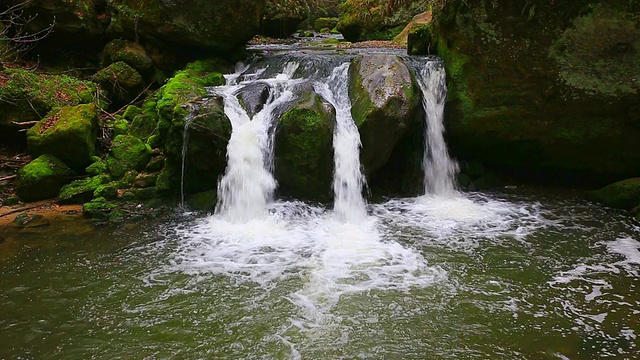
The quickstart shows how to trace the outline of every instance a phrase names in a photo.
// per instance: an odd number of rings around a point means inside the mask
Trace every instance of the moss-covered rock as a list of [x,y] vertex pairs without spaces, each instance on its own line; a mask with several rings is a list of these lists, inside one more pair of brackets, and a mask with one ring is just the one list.
[[133,121],[135,117],[142,114],[143,110],[140,108],[134,105],[129,105],[131,106],[127,106],[127,107],[122,115],[124,119],[128,120],[129,121]]
[[92,78],[101,85],[103,89],[109,91],[114,99],[119,103],[128,103],[139,95],[143,88],[143,80],[141,75],[133,68],[123,61],[118,61],[97,72]]
[[282,38],[291,36],[297,30],[299,25],[306,19],[307,15],[305,7],[300,5],[299,1],[293,0],[271,0],[266,2],[266,5],[260,28],[260,34],[272,37]]
[[20,69],[4,69],[0,74],[0,127],[12,126],[13,122],[25,122],[41,120],[42,116],[55,109],[65,106],[72,106],[80,104],[98,103],[99,91],[95,83],[80,80],[72,77],[66,76],[37,74],[31,71]]
[[143,141],[147,141],[156,131],[157,125],[156,120],[151,116],[144,114],[140,114],[135,117],[132,122],[129,131],[130,135],[137,137]]
[[100,185],[96,188],[93,194],[94,198],[98,198],[102,197],[108,200],[115,200],[118,196],[118,182],[111,182],[107,184]]
[[611,184],[599,190],[591,192],[588,196],[593,200],[599,202],[606,206],[614,208],[630,210],[640,205],[640,178],[631,178]]
[[375,2],[356,0],[345,0],[340,6],[341,11],[338,24],[336,25],[336,29],[343,34],[344,38],[350,42],[354,42],[366,40],[392,40],[400,33],[415,14],[425,11],[427,6],[427,1],[423,0],[415,1],[401,1]]
[[151,69],[153,65],[151,58],[147,54],[145,49],[138,43],[128,41],[120,39],[116,39],[107,44],[104,49],[103,62],[105,66],[121,61],[140,72],[145,72]]
[[331,105],[323,102],[320,96],[311,91],[307,90],[292,108],[283,114],[278,125],[275,142],[275,176],[279,184],[279,193],[301,199],[324,200],[330,199],[332,192],[331,188],[333,164],[333,149],[332,145],[333,129],[335,125],[335,111]]
[[190,121],[189,130],[189,141],[185,179],[187,190],[196,192],[208,190],[215,187],[219,174],[223,172],[226,165],[226,147],[231,131],[231,125],[223,110],[221,99],[201,100],[207,96],[206,86],[224,85],[224,78],[220,72],[222,64],[216,60],[192,62],[158,91],[156,105],[159,118],[157,135],[164,144],[164,153],[167,159],[165,169],[158,186],[161,192],[178,189],[182,163],[182,154],[185,126],[185,121]]
[[108,0],[112,16],[107,33],[114,37],[135,38],[160,46],[167,50],[171,47],[176,50],[184,48],[227,52],[243,46],[258,30],[264,4],[264,0],[221,0],[213,1],[191,0],[175,0],[171,1],[153,0],[142,2],[138,0]]
[[109,219],[109,214],[116,209],[117,209],[117,205],[111,203],[106,199],[102,197],[94,199],[90,202],[84,204],[82,208],[83,214],[86,217],[98,220],[105,221]]
[[470,2],[457,0],[447,2],[444,7],[434,13],[434,37],[438,53],[444,60],[447,71],[449,92],[446,114],[449,142],[453,153],[462,158],[478,159],[493,167],[506,168],[513,173],[547,182],[570,181],[574,182],[587,181],[600,183],[637,175],[640,164],[640,128],[638,120],[640,116],[640,80],[636,75],[640,70],[640,42],[638,17],[640,6],[639,2],[597,1],[588,0],[569,2],[482,0]]
[[81,204],[90,201],[94,196],[96,189],[102,185],[109,183],[111,179],[108,175],[98,175],[90,178],[74,181],[64,186],[60,191],[57,201],[60,204],[75,204],[73,203]]
[[333,18],[319,18],[315,20],[313,28],[317,31],[321,31],[325,29],[330,29],[330,30],[335,28],[339,21],[339,18],[335,18],[331,17]]
[[86,168],[85,171],[87,174],[95,176],[95,175],[99,175],[107,173],[107,166],[106,161],[98,157],[94,156],[92,159],[93,163]]
[[139,139],[135,137],[127,135],[119,135],[112,141],[111,152],[107,158],[107,163],[110,174],[116,177],[122,177],[127,171],[132,170],[140,171],[144,169],[151,157],[151,149]]
[[352,114],[355,122],[360,132],[362,145],[361,160],[367,174],[371,174],[381,167],[386,163],[399,139],[403,136],[414,121],[418,121],[419,101],[418,89],[408,68],[400,58],[394,55],[378,54],[360,56],[350,66],[350,96],[352,100]]
[[55,197],[59,192],[60,188],[69,181],[69,178],[73,175],[73,171],[60,160],[51,155],[42,155],[29,163],[18,172],[18,176],[16,182],[16,191],[19,197],[25,201],[36,201]]
[[98,110],[95,104],[84,104],[71,107],[63,107],[48,114],[46,118],[40,121],[27,132],[27,139],[29,152],[35,155],[52,154],[74,169],[83,170],[92,162],[92,157],[95,153],[95,145],[97,133]]
[[[424,47],[425,42],[428,45],[431,39],[423,39],[424,30],[428,30],[429,36],[431,35],[431,27],[429,26],[432,22],[433,18],[433,11],[426,11],[413,17],[400,34],[393,39],[394,42],[403,46],[407,46],[410,41],[410,38],[413,37],[411,41],[413,43],[419,43],[419,46]],[[424,52],[411,51],[413,46],[408,46],[408,54],[424,54]]]

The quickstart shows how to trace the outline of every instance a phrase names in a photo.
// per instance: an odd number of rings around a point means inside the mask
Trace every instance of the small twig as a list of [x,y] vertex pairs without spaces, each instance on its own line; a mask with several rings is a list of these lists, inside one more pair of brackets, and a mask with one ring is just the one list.
[[0,182],[10,180],[17,178],[17,175],[12,175],[10,176],[5,177],[1,178],[0,177]]
[[33,206],[25,207],[12,210],[8,211],[7,213],[1,214],[0,213],[0,218],[5,217],[12,214],[20,212],[22,212],[37,208],[45,206],[46,205],[35,205]]
[[32,121],[20,122],[12,121],[12,124],[23,127],[29,127],[34,125],[38,123],[40,121]]

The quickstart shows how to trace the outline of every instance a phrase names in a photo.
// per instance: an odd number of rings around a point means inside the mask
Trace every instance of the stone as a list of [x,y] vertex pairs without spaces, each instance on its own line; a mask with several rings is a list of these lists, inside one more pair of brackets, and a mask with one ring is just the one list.
[[279,122],[275,140],[275,176],[279,184],[279,194],[307,200],[328,200],[332,199],[333,157],[333,132],[335,125],[335,111],[331,105],[323,102],[321,97],[311,90],[306,90],[292,108],[285,112]]
[[140,72],[144,72],[150,70],[153,65],[151,58],[147,54],[145,49],[138,43],[133,42],[121,39],[116,39],[107,44],[104,49],[103,63],[105,66],[117,62],[121,61]]
[[47,154],[37,158],[19,170],[16,182],[16,194],[23,200],[28,202],[52,198],[56,196],[63,185],[67,183],[69,179],[74,173],[70,168],[61,161],[53,156]]
[[116,177],[122,177],[127,171],[132,170],[140,171],[144,169],[151,157],[151,149],[138,138],[128,135],[119,135],[112,141],[111,151],[107,158],[107,164],[110,174]]
[[388,160],[398,141],[418,118],[420,103],[419,91],[410,71],[401,58],[395,55],[379,54],[359,56],[350,66],[350,96],[352,100],[352,115],[360,133],[362,145],[361,156],[361,161],[366,173],[371,174],[382,167]]
[[98,175],[90,178],[74,181],[61,188],[57,201],[60,204],[81,204],[90,201],[94,196],[96,189],[102,185],[109,183],[111,179],[108,175]]
[[92,158],[95,153],[95,144],[97,136],[98,110],[94,104],[85,104],[72,107],[65,107],[53,111],[27,131],[27,141],[29,152],[34,155],[51,154],[58,158],[74,169],[83,170],[92,162]]
[[637,22],[640,2],[590,1],[550,3],[498,0],[491,2],[491,13],[487,13],[488,0],[465,4],[463,0],[447,1],[433,13],[433,39],[446,68],[449,90],[445,115],[448,143],[452,152],[459,158],[476,159],[494,168],[506,169],[524,179],[539,181],[540,174],[545,174],[544,181],[562,185],[593,184],[593,179],[606,182],[637,176],[640,168],[640,76],[640,51],[631,49],[640,49],[640,27]]

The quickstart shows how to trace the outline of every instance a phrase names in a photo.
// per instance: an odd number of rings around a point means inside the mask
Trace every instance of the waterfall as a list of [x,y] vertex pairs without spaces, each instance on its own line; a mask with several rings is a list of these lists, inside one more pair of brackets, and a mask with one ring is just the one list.
[[351,114],[351,102],[348,92],[349,79],[348,77],[349,63],[345,63],[335,68],[325,83],[316,82],[314,88],[323,98],[333,105],[336,111],[336,126],[333,137],[334,155],[334,174],[333,187],[335,196],[334,203],[334,213],[343,220],[356,222],[366,218],[365,200],[362,196],[362,189],[365,181],[361,169],[359,156],[361,144],[359,133]]
[[444,126],[443,117],[447,92],[446,83],[446,75],[443,62],[438,61],[429,61],[420,69],[417,79],[423,95],[422,99],[425,115],[425,149],[423,161],[423,168],[425,173],[424,182],[425,193],[435,195],[452,195],[456,192],[454,182],[458,169],[457,163],[450,158],[444,138]]
[[218,184],[218,203],[216,207],[216,213],[232,221],[244,222],[267,215],[267,206],[271,201],[277,184],[271,172],[273,164],[273,129],[278,107],[292,100],[294,96],[291,88],[297,82],[290,80],[298,67],[298,63],[287,63],[282,72],[270,79],[259,80],[269,86],[269,97],[263,108],[251,119],[237,97],[238,92],[245,84],[241,83],[236,84],[237,75],[230,85],[216,88],[212,91],[223,97],[224,101],[224,111],[232,123],[232,133],[227,148],[227,156],[228,160],[226,172]]

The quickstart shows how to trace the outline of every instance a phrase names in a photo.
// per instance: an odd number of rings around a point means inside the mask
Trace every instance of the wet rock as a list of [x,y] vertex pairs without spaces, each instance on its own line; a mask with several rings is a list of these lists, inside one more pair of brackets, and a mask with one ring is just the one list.
[[380,168],[386,163],[399,139],[404,135],[414,121],[419,121],[418,116],[420,110],[418,89],[408,68],[400,58],[394,55],[379,54],[361,56],[352,63],[350,69],[350,96],[352,100],[352,114],[360,133],[362,142],[361,161],[367,174],[371,174]]
[[275,140],[275,176],[279,184],[279,192],[286,196],[290,196],[300,199],[323,200],[331,199],[332,190],[333,158],[333,147],[332,143],[336,112],[331,105],[323,102],[322,98],[311,90],[306,90],[292,108],[284,113],[279,122]]
[[265,84],[255,83],[245,87],[239,92],[238,97],[241,104],[251,118],[260,111],[261,111],[264,105],[267,101],[269,96],[269,86]]
[[100,175],[89,178],[74,181],[64,186],[60,191],[57,201],[60,204],[81,204],[89,201],[94,197],[94,193],[99,186],[109,183],[111,179],[108,175]]
[[19,170],[16,182],[16,191],[18,196],[25,201],[36,201],[55,197],[63,185],[67,183],[74,172],[60,160],[51,155],[42,155],[31,162]]
[[630,210],[640,205],[640,178],[631,178],[611,184],[605,187],[590,193],[589,196],[592,200],[596,201],[606,206],[614,208]]
[[640,48],[640,27],[637,21],[640,6],[638,2],[621,4],[615,1],[590,1],[551,3],[506,0],[467,2],[458,0],[447,2],[443,8],[434,12],[433,39],[446,66],[449,92],[446,113],[448,141],[453,153],[462,158],[478,159],[495,168],[502,168],[520,176],[548,183],[591,183],[600,185],[609,181],[636,176],[640,167],[640,107],[640,51],[631,51]]
[[98,109],[94,104],[86,104],[73,107],[65,107],[50,113],[27,132],[28,151],[34,155],[49,154],[53,155],[74,169],[82,170],[92,162],[92,157],[95,153],[95,144],[97,135]]

